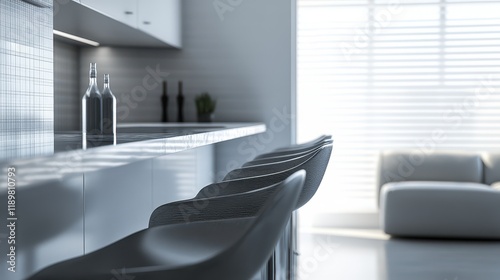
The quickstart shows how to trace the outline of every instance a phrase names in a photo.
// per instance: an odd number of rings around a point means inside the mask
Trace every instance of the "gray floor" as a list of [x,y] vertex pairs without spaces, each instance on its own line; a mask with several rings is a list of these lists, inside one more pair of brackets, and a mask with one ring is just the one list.
[[457,241],[435,240],[392,239],[378,230],[319,229],[302,229],[300,232],[298,280],[304,280],[308,279],[315,280],[332,279],[341,280],[500,280],[500,241]]

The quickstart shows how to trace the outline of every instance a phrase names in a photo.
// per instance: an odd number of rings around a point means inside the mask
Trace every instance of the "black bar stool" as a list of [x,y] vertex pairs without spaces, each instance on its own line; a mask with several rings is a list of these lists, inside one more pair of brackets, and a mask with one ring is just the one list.
[[[277,273],[280,271],[276,269],[276,261],[279,266],[283,266],[286,274],[286,279],[294,280],[297,269],[296,261],[297,251],[297,240],[298,240],[296,227],[297,223],[297,214],[294,212],[291,217],[286,229],[282,237],[278,246],[284,246],[286,249],[286,255],[278,254],[277,256],[275,252],[283,252],[277,247],[272,257],[268,262],[267,268],[268,274],[267,279],[276,279],[277,276],[284,277],[283,273]],[[306,154],[323,145],[333,143],[330,135],[326,135],[308,143],[293,146],[289,148],[281,148],[279,153],[270,153],[262,155],[255,160],[245,163],[242,167],[246,167],[270,163],[274,163]],[[255,175],[255,171],[261,173],[253,168],[253,174],[251,170],[245,169],[238,171],[234,174],[225,177],[242,177],[250,175]],[[297,154],[297,147],[300,147],[301,152]],[[328,159],[324,164],[325,170],[328,163]],[[325,171],[324,169],[320,180],[320,182]],[[266,169],[269,165],[259,169]],[[319,181],[318,184],[315,188],[319,187]],[[310,186],[310,184],[306,184],[306,186]],[[315,191],[311,196],[314,195]]]
[[[125,279],[148,280],[189,279],[217,279],[224,280],[249,279],[265,262],[271,254],[297,202],[305,180],[305,171],[299,171],[277,185],[272,186],[274,191],[254,215],[242,218],[231,218],[223,220],[208,220],[192,223],[155,226],[135,233],[99,250],[80,257],[61,262],[44,269],[32,276],[27,280],[60,280],[64,279],[81,280],[109,280],[119,274]],[[233,199],[245,204],[244,197],[232,196]]]
[[[201,190],[194,199],[175,202],[160,206],[152,213],[150,221],[150,227],[168,224],[196,222],[215,217],[224,218],[245,217],[251,215],[259,208],[263,198],[269,190],[262,190],[272,183],[278,183],[299,170],[304,169],[308,174],[302,192],[295,208],[298,209],[310,200],[319,187],[329,161],[332,149],[331,141],[321,147],[293,161],[293,165],[288,162],[280,162],[257,167],[244,168],[239,172],[233,172],[234,177],[238,178],[209,185]],[[284,234],[289,236],[290,240],[295,240],[296,236],[291,225]],[[244,201],[251,202],[243,205],[231,197],[240,194],[245,197]],[[268,271],[273,271],[273,260],[268,261]],[[289,252],[288,256],[292,256],[295,252]],[[275,279],[270,274],[267,279]]]
[[[232,171],[227,174],[223,181],[208,186],[204,188],[197,194],[196,198],[207,197],[217,195],[225,195],[239,193],[254,190],[260,186],[270,183],[277,183],[293,173],[301,169],[306,170],[307,174],[306,180],[303,192],[299,200],[298,208],[303,206],[306,202],[310,200],[316,192],[322,180],[330,159],[332,148],[332,144],[326,144],[319,149],[297,159],[289,161],[241,168]],[[252,179],[252,183],[248,183],[242,182],[245,178]]]

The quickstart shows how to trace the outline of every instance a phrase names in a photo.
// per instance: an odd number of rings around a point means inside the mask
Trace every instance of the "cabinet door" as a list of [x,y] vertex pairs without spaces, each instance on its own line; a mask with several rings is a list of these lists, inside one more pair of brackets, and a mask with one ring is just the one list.
[[140,0],[138,3],[138,28],[143,31],[175,47],[181,47],[181,5],[180,0]]
[[137,10],[138,0],[81,0],[81,4],[83,4],[101,13],[135,28],[137,28]]

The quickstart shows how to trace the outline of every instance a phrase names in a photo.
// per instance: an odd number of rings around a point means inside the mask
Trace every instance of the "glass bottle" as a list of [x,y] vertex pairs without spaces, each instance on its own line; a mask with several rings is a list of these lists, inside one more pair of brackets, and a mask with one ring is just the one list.
[[104,87],[102,93],[102,99],[103,121],[103,138],[106,143],[116,144],[116,98],[112,93],[110,89],[110,83],[109,74],[104,74]]
[[164,80],[163,83],[163,95],[161,96],[162,110],[162,122],[168,122],[168,102],[167,85],[167,81]]
[[102,97],[99,91],[97,83],[97,76],[96,63],[90,63],[90,68],[89,77],[90,79],[88,88],[82,99],[82,128],[83,140],[90,140],[97,141],[102,134]]
[[178,107],[178,116],[177,121],[180,122],[184,122],[184,116],[183,107],[184,103],[183,88],[183,82],[179,80],[178,87],[177,105]]

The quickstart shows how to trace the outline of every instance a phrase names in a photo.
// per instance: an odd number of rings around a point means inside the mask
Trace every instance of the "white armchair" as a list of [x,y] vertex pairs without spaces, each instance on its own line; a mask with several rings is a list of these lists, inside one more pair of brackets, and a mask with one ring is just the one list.
[[379,164],[380,210],[380,218],[382,229],[387,233],[395,236],[447,238],[500,239],[500,191],[490,186],[500,179],[500,156],[490,155],[479,155],[450,152],[446,153],[420,154],[413,152],[384,152],[381,156]]

